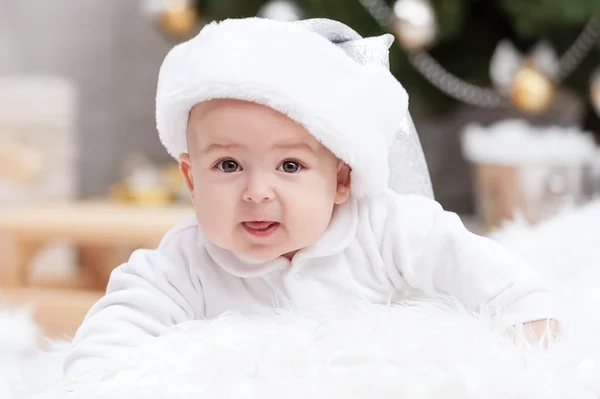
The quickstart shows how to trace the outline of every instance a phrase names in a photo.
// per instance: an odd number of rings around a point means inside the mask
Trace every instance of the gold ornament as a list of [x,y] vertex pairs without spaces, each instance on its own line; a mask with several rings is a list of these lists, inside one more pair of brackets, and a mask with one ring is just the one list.
[[165,205],[178,202],[184,202],[189,201],[189,196],[185,182],[179,171],[178,163],[170,163],[162,167],[152,164],[143,156],[137,154],[130,157],[126,163],[124,178],[112,186],[109,191],[108,195],[110,199],[117,202],[144,205]]
[[162,9],[158,12],[157,21],[162,30],[170,36],[175,38],[182,39],[189,37],[196,31],[198,25],[199,17],[193,5],[187,0],[165,0]]
[[428,0],[397,0],[393,7],[393,13],[394,17],[392,24],[394,32],[398,39],[401,46],[408,51],[412,51],[422,49],[431,45],[436,38],[437,28],[435,12]]
[[599,117],[600,115],[600,67],[594,74],[591,81],[590,94],[592,104]]
[[149,187],[143,190],[139,190],[133,194],[133,202],[139,205],[168,205],[174,202],[172,195],[168,190],[163,187],[159,186],[155,186],[153,187]]
[[551,79],[537,69],[528,65],[524,65],[516,74],[512,82],[510,89],[510,97],[514,105],[523,111],[530,113],[540,113],[547,109],[553,101],[555,93],[555,86]]
[[3,139],[0,139],[0,180],[6,180],[20,184],[30,184],[43,175],[45,165],[44,165],[42,153],[38,150],[15,141]]

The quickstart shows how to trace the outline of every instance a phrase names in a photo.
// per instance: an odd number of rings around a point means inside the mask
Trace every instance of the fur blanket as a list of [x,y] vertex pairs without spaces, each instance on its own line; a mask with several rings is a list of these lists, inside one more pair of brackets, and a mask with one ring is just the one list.
[[596,203],[565,214],[534,228],[515,222],[491,236],[522,254],[553,282],[564,317],[562,340],[547,350],[520,342],[515,344],[493,329],[488,320],[471,315],[448,299],[434,299],[386,307],[370,305],[351,309],[326,309],[312,313],[284,313],[270,317],[244,316],[231,313],[213,321],[198,321],[180,326],[169,334],[132,350],[125,355],[115,378],[103,383],[66,387],[58,384],[61,350],[51,353],[35,353],[35,332],[25,312],[0,311],[0,398],[21,399],[42,391],[44,399],[80,398],[86,399],[243,398],[324,398],[333,399],[392,398],[531,399],[600,398],[600,267],[600,204]]

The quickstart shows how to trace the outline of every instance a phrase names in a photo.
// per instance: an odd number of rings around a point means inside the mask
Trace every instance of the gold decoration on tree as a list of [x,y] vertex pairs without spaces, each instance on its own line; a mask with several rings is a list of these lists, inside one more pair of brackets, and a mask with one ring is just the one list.
[[[528,57],[523,57],[515,51],[511,54],[494,55],[491,67],[491,76],[495,87],[484,87],[470,83],[449,72],[427,51],[436,39],[437,25],[435,10],[428,0],[397,0],[391,8],[385,0],[358,0],[383,29],[395,33],[399,44],[407,53],[409,61],[429,82],[450,97],[469,105],[491,108],[505,108],[513,106],[525,112],[544,112],[554,100],[557,87],[579,66],[596,44],[600,31],[600,24],[596,17],[591,17],[577,37],[562,55],[558,58],[551,47],[543,41]],[[595,85],[591,96],[597,100],[599,89]],[[499,47],[512,47],[510,43],[506,46],[501,43]]]
[[538,43],[527,56],[522,55],[510,42],[505,40],[499,43],[490,63],[490,78],[499,92],[508,97],[512,104],[520,110],[529,113],[539,113],[547,110],[555,98],[556,88],[555,81],[558,75],[558,59],[552,47],[545,41]]
[[195,6],[191,0],[145,0],[145,9],[150,13],[151,17],[165,34],[176,39],[185,39],[191,37],[198,30],[200,23],[200,16]]
[[537,113],[542,112],[548,108],[554,99],[556,89],[554,84],[551,79],[537,68],[525,64],[517,73],[512,83],[510,90],[510,98],[514,105],[521,110],[530,113]]

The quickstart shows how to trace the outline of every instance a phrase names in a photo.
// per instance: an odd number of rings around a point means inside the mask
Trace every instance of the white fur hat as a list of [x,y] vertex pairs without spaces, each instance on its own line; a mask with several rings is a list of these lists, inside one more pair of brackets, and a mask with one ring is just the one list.
[[408,96],[402,86],[389,71],[387,50],[393,41],[392,35],[364,39],[354,31],[339,22],[324,19],[288,22],[256,18],[246,18],[210,23],[194,38],[173,48],[166,57],[160,69],[156,100],[156,120],[160,138],[169,153],[176,158],[187,151],[186,130],[190,110],[197,103],[214,99],[230,98],[249,101],[269,106],[301,124],[317,139],[352,168],[352,195],[359,197],[377,197],[389,188],[390,167],[388,157],[391,146],[399,136],[409,134]]

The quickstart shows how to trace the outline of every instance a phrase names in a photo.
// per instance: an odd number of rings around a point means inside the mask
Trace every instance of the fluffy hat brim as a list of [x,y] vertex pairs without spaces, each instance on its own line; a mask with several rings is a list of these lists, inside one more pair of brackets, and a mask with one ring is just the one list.
[[186,131],[190,109],[196,104],[213,99],[228,98],[249,101],[269,106],[301,124],[318,140],[352,168],[352,193],[356,196],[377,196],[387,190],[389,175],[388,154],[390,146],[400,130],[406,128],[408,109],[408,97],[403,87],[384,66],[376,63],[360,63],[351,58],[338,46],[320,35],[305,28],[301,24],[256,18],[226,20],[209,24],[194,38],[173,48],[166,57],[160,70],[156,100],[156,121],[160,138],[169,153],[176,158],[187,151]]

